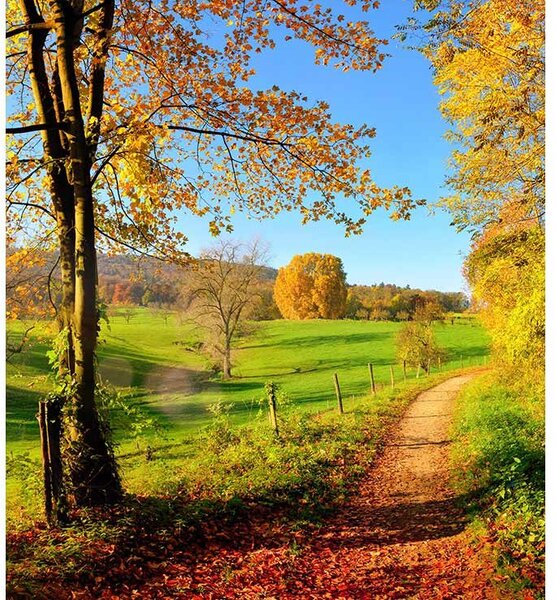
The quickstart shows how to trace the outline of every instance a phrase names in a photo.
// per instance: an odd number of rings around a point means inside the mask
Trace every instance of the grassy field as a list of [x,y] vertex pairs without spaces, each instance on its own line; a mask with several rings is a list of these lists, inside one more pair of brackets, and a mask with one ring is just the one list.
[[[188,324],[181,324],[172,315],[166,322],[162,316],[146,309],[137,309],[128,323],[122,314],[111,316],[109,328],[104,325],[98,354],[101,376],[120,391],[127,404],[140,407],[143,417],[138,419],[139,428],[145,417],[154,418],[160,429],[146,428],[137,434],[129,422],[116,421],[115,437],[119,444],[117,449],[128,489],[144,485],[144,455],[149,446],[156,451],[159,475],[189,454],[200,430],[215,419],[209,408],[217,403],[225,404],[231,423],[236,426],[260,419],[264,385],[269,379],[278,382],[286,397],[280,411],[317,412],[336,406],[332,374],[338,373],[346,409],[353,407],[369,392],[368,363],[372,361],[378,387],[390,387],[390,365],[394,365],[396,385],[403,389],[402,370],[395,360],[395,335],[402,324],[389,322],[337,321],[272,321],[253,324],[251,332],[238,341],[234,356],[233,380],[223,381],[210,370],[210,360],[193,349],[201,334]],[[38,460],[38,429],[35,416],[38,401],[52,386],[46,354],[51,336],[47,327],[37,326],[30,344],[23,353],[14,357],[7,367],[7,448],[9,457],[26,452],[31,460]],[[462,357],[465,366],[479,365],[488,353],[488,336],[472,317],[436,326],[436,336],[449,357],[441,367],[445,370],[460,368]],[[21,483],[9,478],[9,499],[18,499]],[[411,381],[416,377],[413,369],[409,374]]]
[[[209,360],[192,348],[201,334],[188,325],[181,325],[171,316],[166,323],[161,315],[138,308],[128,324],[123,316],[111,316],[109,329],[104,326],[98,355],[102,377],[146,408],[175,435],[185,434],[207,423],[211,416],[207,408],[218,401],[231,404],[231,418],[236,423],[245,423],[257,410],[265,382],[271,380],[279,383],[291,402],[315,411],[329,408],[334,401],[333,373],[338,373],[344,398],[365,395],[369,388],[368,362],[373,362],[376,381],[382,385],[390,385],[390,365],[394,365],[394,374],[397,381],[402,379],[402,370],[395,360],[395,335],[401,324],[390,322],[341,321],[273,321],[254,324],[253,331],[238,342],[234,357],[233,379],[225,382],[210,372]],[[7,428],[8,450],[32,449],[38,435],[35,414],[38,399],[50,389],[51,383],[47,358],[49,332],[46,327],[36,331],[28,350],[13,358],[7,369]],[[454,324],[436,325],[436,337],[449,356],[442,369],[459,368],[461,355],[465,365],[478,364],[488,353],[487,335],[474,319],[462,319]]]

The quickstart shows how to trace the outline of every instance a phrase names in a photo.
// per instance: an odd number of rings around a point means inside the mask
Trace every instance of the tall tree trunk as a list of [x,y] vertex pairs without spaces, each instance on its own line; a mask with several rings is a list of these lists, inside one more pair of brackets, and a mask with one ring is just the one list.
[[97,336],[96,281],[96,261],[94,215],[94,205],[90,175],[90,162],[73,59],[74,32],[76,20],[69,12],[67,7],[56,2],[54,6],[57,40],[57,65],[66,121],[69,129],[69,150],[75,207],[75,296],[71,332],[75,357],[74,377],[76,387],[73,399],[73,414],[70,470],[76,502],[80,505],[92,505],[116,502],[121,496],[121,485],[112,452],[108,446],[95,403],[95,373],[94,358]]
[[[75,356],[73,344],[72,327],[75,299],[75,228],[73,211],[57,210],[58,237],[60,252],[61,294],[61,304],[59,316],[59,325],[61,330],[65,330],[67,334],[67,350],[64,356],[60,358],[60,374],[68,373],[73,375],[75,370]],[[70,198],[73,205],[73,188],[66,197]]]

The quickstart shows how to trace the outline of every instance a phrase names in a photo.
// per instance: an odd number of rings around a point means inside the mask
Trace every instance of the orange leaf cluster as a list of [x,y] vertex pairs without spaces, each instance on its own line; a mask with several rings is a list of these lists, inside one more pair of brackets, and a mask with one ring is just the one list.
[[327,254],[309,253],[295,256],[287,266],[280,269],[275,283],[274,292],[275,301],[283,317],[289,319],[311,319],[315,318],[336,319],[345,316],[347,295],[346,278],[340,258]]
[[[206,2],[119,0],[115,5],[114,25],[106,39],[97,36],[100,11],[95,0],[84,0],[82,10],[85,15],[73,53],[90,156],[99,246],[106,251],[120,244],[165,257],[182,249],[187,237],[176,228],[176,215],[182,210],[208,219],[211,234],[232,230],[232,214],[239,209],[255,217],[272,217],[283,210],[298,210],[304,221],[328,218],[344,226],[348,234],[360,232],[367,216],[377,207],[391,208],[392,218],[407,218],[414,203],[407,188],[380,189],[360,162],[371,156],[367,141],[375,135],[372,127],[335,123],[325,102],[313,102],[299,93],[274,87],[258,90],[252,85],[253,57],[293,38],[314,47],[316,63],[340,68],[374,71],[382,66],[386,41],[376,38],[368,22],[349,16],[350,6],[358,5],[365,11],[376,8],[378,3],[349,1],[346,15],[317,3],[288,0],[229,2],[222,0]],[[56,159],[42,153],[42,130],[8,138],[8,187],[10,214],[40,217],[37,228],[48,229],[56,217],[45,190],[50,188],[48,173]],[[29,90],[29,58],[25,50],[30,31],[17,32],[24,20],[19,4],[12,1],[8,7],[8,68],[9,124],[21,127],[41,123],[35,100]],[[99,65],[105,68],[104,103],[100,120],[91,109],[94,82]],[[44,49],[46,76],[56,84],[56,55]],[[52,19],[51,6],[40,5],[45,30]],[[344,210],[338,207],[338,197],[353,200]],[[54,41],[53,32],[46,33],[46,45]],[[17,229],[20,221],[15,218],[9,221]]]

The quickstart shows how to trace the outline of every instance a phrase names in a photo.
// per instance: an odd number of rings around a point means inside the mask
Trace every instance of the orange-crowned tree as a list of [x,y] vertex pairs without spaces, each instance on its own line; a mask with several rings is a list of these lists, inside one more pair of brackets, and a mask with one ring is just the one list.
[[274,289],[274,295],[276,303],[283,317],[289,319],[308,319],[315,318],[336,319],[345,317],[347,294],[346,278],[341,259],[329,254],[310,253],[295,256],[288,265],[279,270]]

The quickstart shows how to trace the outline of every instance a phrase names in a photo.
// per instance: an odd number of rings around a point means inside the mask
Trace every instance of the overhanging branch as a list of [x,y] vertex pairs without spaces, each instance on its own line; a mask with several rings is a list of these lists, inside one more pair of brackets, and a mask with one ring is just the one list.
[[54,23],[50,21],[46,22],[42,21],[35,23],[30,23],[13,29],[6,32],[6,38],[8,39],[15,36],[23,33],[27,33],[38,30],[49,30],[54,27]]
[[203,129],[185,126],[171,125],[163,125],[161,126],[173,130],[179,130],[186,131],[203,135],[221,136],[225,138],[227,137],[245,141],[261,143],[267,145],[275,145],[283,147],[289,147],[293,144],[271,138],[268,138],[254,134],[240,134],[219,130],[213,130]]
[[35,132],[39,131],[64,130],[64,131],[68,129],[68,125],[65,123],[54,123],[50,124],[37,124],[25,126],[15,127],[6,127],[6,134],[21,134]]

